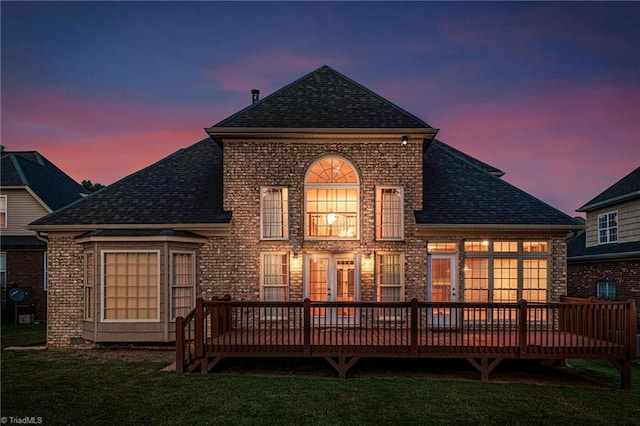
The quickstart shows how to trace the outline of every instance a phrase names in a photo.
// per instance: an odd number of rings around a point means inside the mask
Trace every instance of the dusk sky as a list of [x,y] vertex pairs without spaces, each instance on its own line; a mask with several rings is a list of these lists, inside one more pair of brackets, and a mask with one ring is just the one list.
[[575,210],[640,165],[640,3],[577,3],[319,2],[1,2],[1,142],[8,151],[37,150],[75,179],[109,184],[207,136],[203,130],[251,103],[251,88],[261,89],[261,98],[325,64],[440,129],[437,137],[444,142],[506,172],[503,179],[572,216]]

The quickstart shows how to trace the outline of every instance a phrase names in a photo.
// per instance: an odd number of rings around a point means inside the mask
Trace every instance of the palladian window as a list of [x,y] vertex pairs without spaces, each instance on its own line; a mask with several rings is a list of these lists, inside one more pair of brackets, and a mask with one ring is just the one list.
[[323,158],[312,164],[307,173],[305,181],[305,239],[359,239],[359,180],[358,175],[353,166],[346,160],[333,156]]

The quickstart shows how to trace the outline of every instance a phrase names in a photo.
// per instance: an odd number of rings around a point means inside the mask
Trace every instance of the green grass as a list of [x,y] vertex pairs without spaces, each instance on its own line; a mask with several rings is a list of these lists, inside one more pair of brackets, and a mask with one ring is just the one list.
[[2,324],[0,327],[1,336],[0,343],[2,349],[12,346],[29,346],[44,345],[46,341],[46,325],[32,324],[15,325],[13,324]]
[[[159,371],[171,361],[172,353],[138,351],[132,354],[119,351],[3,351],[2,356],[2,416],[19,418],[27,416],[42,417],[44,424],[127,424],[180,425],[201,424],[340,425],[489,424],[637,424],[640,417],[640,363],[636,361],[633,368],[633,390],[619,390],[619,374],[605,361],[571,361],[572,368],[559,370],[562,375],[574,375],[579,386],[557,385],[530,385],[519,383],[481,383],[473,373],[474,380],[454,380],[448,371],[435,371],[437,379],[415,378],[408,376],[409,368],[400,368],[396,376],[392,367],[372,370],[367,363],[354,367],[352,377],[346,380],[334,379],[331,369],[311,370],[316,364],[308,362],[309,374],[302,374],[278,367],[269,370],[269,365],[283,366],[283,360],[266,363],[266,369],[247,373],[241,360],[228,362],[217,374],[201,375]],[[496,377],[508,374],[497,372]]]

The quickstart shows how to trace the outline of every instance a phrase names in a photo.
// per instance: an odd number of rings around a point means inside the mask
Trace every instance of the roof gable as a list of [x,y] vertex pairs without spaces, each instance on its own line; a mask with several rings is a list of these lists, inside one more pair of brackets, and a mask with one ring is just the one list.
[[581,207],[576,211],[583,212],[587,212],[599,208],[636,198],[640,198],[640,166],[624,177],[601,193]]
[[81,198],[82,194],[88,194],[87,190],[36,151],[28,151],[24,152],[2,152],[0,178],[3,187],[12,186],[28,187],[52,210],[56,210]]
[[325,65],[233,115],[214,125],[211,129],[230,128],[300,128],[389,129],[412,128],[420,129],[431,128],[428,124],[406,111],[368,89]]
[[67,207],[35,221],[31,225],[93,225],[110,224],[125,225],[148,224],[182,224],[229,223],[232,214],[222,211],[222,150],[215,142],[208,138],[187,148],[182,149],[150,166],[124,178]]
[[581,226],[576,220],[492,174],[491,167],[456,150],[437,140],[432,142],[423,155],[423,211],[416,213],[417,223],[427,225],[535,225],[564,226],[571,228]]

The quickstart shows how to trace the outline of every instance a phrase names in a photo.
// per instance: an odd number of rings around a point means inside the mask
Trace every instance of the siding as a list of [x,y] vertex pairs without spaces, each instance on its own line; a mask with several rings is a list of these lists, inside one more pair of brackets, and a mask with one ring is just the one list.
[[622,243],[640,241],[640,199],[635,199],[629,201],[595,210],[587,213],[587,230],[586,247],[598,246],[598,215],[609,212],[618,211],[618,243]]
[[4,235],[21,236],[25,236],[34,235],[34,232],[27,230],[26,226],[37,219],[49,213],[26,189],[2,189],[2,195],[7,195],[7,228],[2,230]]

